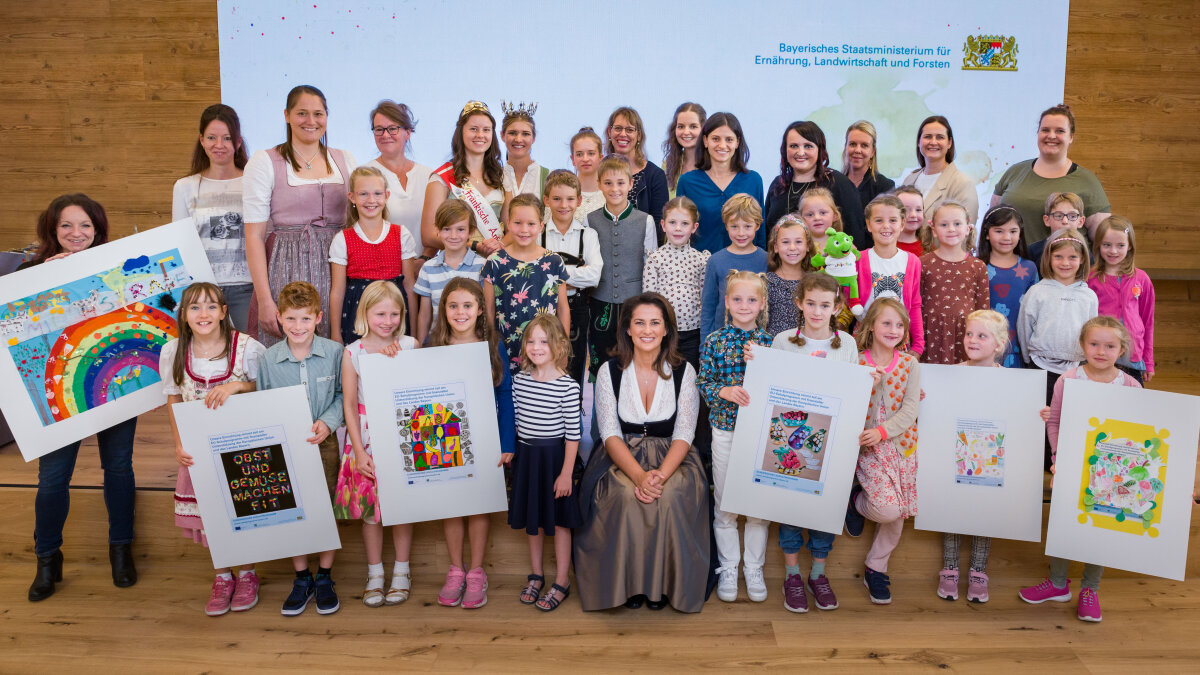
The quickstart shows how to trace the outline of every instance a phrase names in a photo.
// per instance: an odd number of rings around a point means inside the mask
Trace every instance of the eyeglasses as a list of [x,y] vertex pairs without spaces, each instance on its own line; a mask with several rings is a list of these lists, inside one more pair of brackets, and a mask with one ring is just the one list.
[[638,127],[632,126],[617,126],[615,125],[610,127],[611,131],[615,134],[629,134],[633,135],[637,134],[639,130]]
[[403,127],[395,125],[384,127],[373,127],[372,130],[373,134],[377,137],[382,136],[386,132],[390,135],[394,136],[398,134]]
[[1075,223],[1084,217],[1076,212],[1066,213],[1057,211],[1051,213],[1049,215],[1052,220],[1060,222],[1065,221],[1069,223]]

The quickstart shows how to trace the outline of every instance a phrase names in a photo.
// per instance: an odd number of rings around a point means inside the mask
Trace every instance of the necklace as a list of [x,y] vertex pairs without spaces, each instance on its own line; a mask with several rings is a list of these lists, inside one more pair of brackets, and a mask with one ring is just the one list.
[[815,184],[815,181],[811,182],[794,182],[789,185],[788,191],[787,210],[790,214],[799,205],[797,200],[796,206],[793,206],[793,198],[802,197],[807,190]]
[[312,161],[321,153],[321,149],[322,148],[318,147],[317,151],[310,157],[306,160],[302,159],[304,161],[306,169],[312,169]]

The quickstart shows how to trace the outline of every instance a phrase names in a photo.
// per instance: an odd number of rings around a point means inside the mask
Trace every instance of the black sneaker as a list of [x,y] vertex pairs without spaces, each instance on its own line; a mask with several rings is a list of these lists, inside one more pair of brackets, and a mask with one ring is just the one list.
[[284,616],[296,616],[302,614],[314,596],[315,584],[311,578],[297,578],[294,582],[293,588],[289,595],[285,600],[282,606],[281,613]]
[[847,534],[852,537],[857,537],[861,535],[865,526],[865,517],[859,513],[855,505],[857,495],[862,492],[861,485],[855,484],[852,489],[846,513],[845,524]]
[[891,604],[890,579],[887,574],[875,571],[869,568],[865,568],[864,579],[864,583],[869,591],[871,602],[875,604]]
[[340,607],[339,599],[334,589],[334,583],[331,577],[323,574],[317,576],[315,584],[316,610],[319,614],[325,615],[334,613],[338,611]]

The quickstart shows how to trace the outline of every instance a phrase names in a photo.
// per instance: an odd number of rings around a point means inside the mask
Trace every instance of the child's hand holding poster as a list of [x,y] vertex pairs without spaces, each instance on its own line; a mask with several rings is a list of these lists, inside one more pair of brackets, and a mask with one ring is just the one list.
[[749,362],[743,384],[750,397],[750,405],[739,408],[723,496],[723,507],[726,511],[836,534],[842,531],[847,503],[859,452],[858,437],[864,426],[872,384],[870,368],[765,347],[754,349],[754,358]]
[[215,410],[207,408],[202,400],[174,404],[172,408],[184,448],[195,458],[189,470],[215,569],[338,549],[340,542],[318,449],[307,442],[313,424],[304,387],[299,385],[237,395]]
[[921,364],[921,383],[925,396],[918,415],[920,460],[917,475],[919,509],[915,521],[915,529],[1040,542],[1043,504],[1043,454],[1045,427],[1040,415],[1046,384],[1046,372],[1035,370]]

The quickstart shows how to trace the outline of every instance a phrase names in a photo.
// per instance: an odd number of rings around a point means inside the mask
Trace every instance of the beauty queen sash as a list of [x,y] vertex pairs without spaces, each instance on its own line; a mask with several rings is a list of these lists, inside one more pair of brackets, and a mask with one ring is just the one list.
[[485,233],[488,238],[499,238],[502,234],[500,224],[491,205],[477,189],[467,182],[460,186],[455,179],[452,163],[447,162],[432,173],[438,177],[448,186],[453,197],[462,201],[468,205],[475,217],[481,233]]

